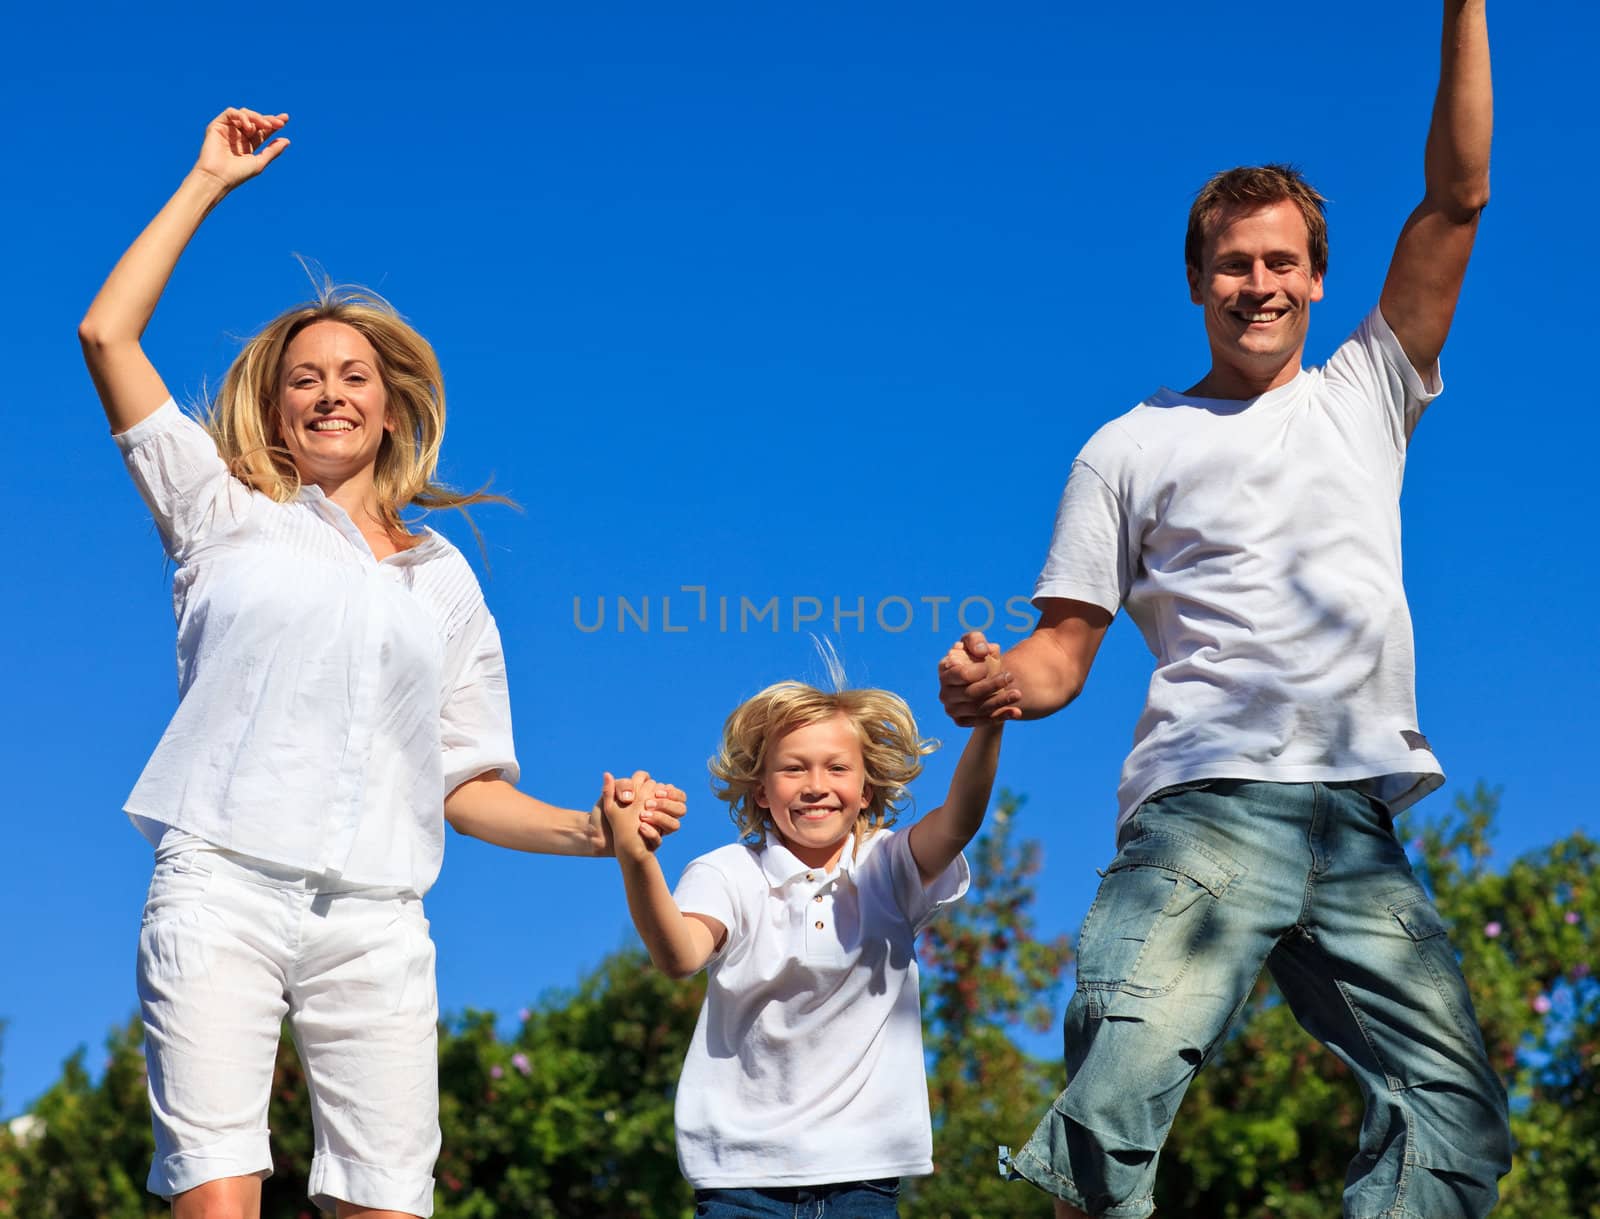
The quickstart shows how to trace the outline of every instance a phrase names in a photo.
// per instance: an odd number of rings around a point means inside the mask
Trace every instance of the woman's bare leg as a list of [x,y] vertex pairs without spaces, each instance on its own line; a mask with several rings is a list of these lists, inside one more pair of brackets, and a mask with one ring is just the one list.
[[420,1219],[410,1212],[403,1212],[391,1210],[360,1207],[339,1200],[336,1211],[337,1219]]
[[173,1198],[173,1219],[259,1219],[261,1202],[261,1178],[253,1175],[221,1178],[183,1192]]

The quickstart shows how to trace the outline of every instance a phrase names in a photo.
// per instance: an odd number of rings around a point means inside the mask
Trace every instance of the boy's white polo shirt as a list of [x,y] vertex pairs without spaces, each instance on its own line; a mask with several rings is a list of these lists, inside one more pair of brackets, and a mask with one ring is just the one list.
[[931,1139],[914,937],[942,907],[965,894],[969,869],[961,855],[931,885],[923,886],[906,834],[883,829],[857,845],[851,841],[833,871],[809,868],[775,839],[759,849],[736,843],[696,859],[687,867],[673,897],[682,911],[712,916],[729,929],[723,948],[709,963],[707,993],[681,1076],[674,1110],[682,1174],[697,1189],[815,1184],[931,1173]]

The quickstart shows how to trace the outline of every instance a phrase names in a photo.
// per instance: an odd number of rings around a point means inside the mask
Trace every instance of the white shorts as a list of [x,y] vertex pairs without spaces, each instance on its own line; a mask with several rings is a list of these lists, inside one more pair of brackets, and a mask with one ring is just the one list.
[[433,1166],[439,1150],[435,955],[419,896],[402,890],[361,888],[202,846],[158,856],[139,937],[138,974],[156,1151],[147,1187],[166,1198],[224,1176],[271,1175],[267,1108],[282,1022],[287,1014],[305,1071],[314,1115],[315,1148],[308,1191],[316,1204],[331,1211],[336,1201],[430,1216],[433,1202]]

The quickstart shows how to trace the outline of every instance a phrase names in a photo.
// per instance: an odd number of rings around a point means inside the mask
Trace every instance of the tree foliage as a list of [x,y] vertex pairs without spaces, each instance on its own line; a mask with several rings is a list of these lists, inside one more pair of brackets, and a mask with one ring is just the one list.
[[[1401,823],[1416,868],[1452,931],[1490,1055],[1507,1086],[1517,1149],[1513,1170],[1503,1182],[1498,1219],[1600,1219],[1600,991],[1591,975],[1592,930],[1600,921],[1600,895],[1591,879],[1600,863],[1600,848],[1581,832],[1516,860],[1502,871],[1490,870],[1491,834],[1499,794],[1481,786],[1440,819]],[[1361,1114],[1359,1093],[1344,1067],[1302,1032],[1272,987],[1259,985],[1229,1041],[1191,1086],[1164,1153],[1157,1185],[1157,1202],[1177,1213],[1232,1219],[1318,1219],[1339,1213],[1346,1164],[1354,1154]]]
[[931,1109],[934,1122],[934,1176],[906,1181],[902,1214],[909,1219],[969,1219],[1040,1215],[1042,1199],[1028,1187],[1004,1181],[997,1171],[997,1146],[1021,1146],[1058,1088],[1059,1064],[1043,1063],[1020,1051],[1009,1031],[1023,1025],[1041,1031],[1053,1024],[1054,1002],[1073,952],[1066,935],[1043,941],[1034,935],[1033,880],[1043,860],[1036,843],[1014,839],[1021,799],[1003,792],[980,837],[968,851],[973,880],[967,897],[944,912],[924,933],[919,948]]
[[[703,981],[673,982],[656,973],[638,950],[608,956],[574,991],[549,994],[502,1038],[490,1013],[470,1012],[440,1030],[442,1151],[435,1213],[442,1219],[688,1219],[693,1205],[676,1169],[671,1118],[677,1076],[703,993]],[[1579,833],[1497,869],[1489,867],[1496,794],[1481,788],[1441,818],[1405,828],[1414,862],[1453,930],[1491,1055],[1507,1081],[1518,1149],[1498,1219],[1600,1219],[1600,986],[1591,975],[1600,845]],[[1061,1084],[1059,1062],[1038,1062],[1016,1046],[1015,1030],[1049,1025],[1071,949],[1065,937],[1039,939],[1031,915],[1038,850],[1015,836],[1020,802],[1004,795],[972,850],[973,891],[926,932],[920,954],[937,1172],[907,1185],[901,1212],[909,1219],[1002,1219],[1048,1215],[1048,1203],[1026,1184],[1002,1182],[995,1170],[995,1145],[1021,1143]],[[1309,1219],[1338,1214],[1345,1164],[1355,1147],[1361,1102],[1342,1065],[1308,1039],[1265,984],[1252,997],[1234,1032],[1191,1089],[1163,1157],[1156,1198],[1163,1213],[1234,1219]],[[0,1127],[0,1219],[154,1219],[168,1211],[142,1188],[152,1152],[138,1020],[111,1033],[104,1070],[94,1078],[80,1050],[23,1123]],[[272,1087],[274,1174],[264,1187],[265,1219],[314,1219],[304,1192],[313,1146],[303,1071],[285,1036]]]

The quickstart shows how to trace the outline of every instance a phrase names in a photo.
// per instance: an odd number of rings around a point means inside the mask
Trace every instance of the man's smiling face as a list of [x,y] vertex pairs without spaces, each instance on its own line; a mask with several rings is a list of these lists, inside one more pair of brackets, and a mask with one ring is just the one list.
[[1313,273],[1306,222],[1298,206],[1288,199],[1258,208],[1228,207],[1218,215],[1205,243],[1201,267],[1188,267],[1191,300],[1202,307],[1212,357],[1211,396],[1248,397],[1286,383],[1298,373],[1309,323],[1309,305],[1323,296],[1323,276]]

